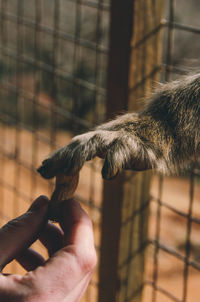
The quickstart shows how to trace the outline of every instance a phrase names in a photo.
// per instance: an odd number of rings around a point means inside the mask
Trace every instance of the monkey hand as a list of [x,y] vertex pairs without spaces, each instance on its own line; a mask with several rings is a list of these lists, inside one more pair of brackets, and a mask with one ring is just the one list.
[[110,179],[114,177],[123,169],[139,170],[154,169],[164,174],[174,174],[184,170],[190,166],[194,161],[199,160],[200,152],[200,135],[199,131],[200,109],[200,75],[189,76],[177,81],[164,85],[152,96],[144,110],[136,114],[132,113],[123,115],[114,120],[99,126],[93,131],[74,137],[70,144],[60,149],[42,163],[42,165],[38,170],[44,178],[51,178],[61,173],[72,175],[77,173],[82,167],[85,162],[97,156],[105,159],[102,171],[103,178]]
[[38,171],[44,178],[51,178],[61,173],[68,175],[72,175],[78,173],[85,161],[91,160],[96,156],[103,158],[104,162],[102,170],[102,175],[104,179],[112,179],[123,169],[129,169],[137,171],[148,169],[152,167],[152,160],[153,154],[148,145],[148,151],[144,143],[138,135],[138,128],[140,124],[137,113],[124,115],[110,122],[101,125],[93,131],[74,137],[70,143],[58,150],[43,162]]

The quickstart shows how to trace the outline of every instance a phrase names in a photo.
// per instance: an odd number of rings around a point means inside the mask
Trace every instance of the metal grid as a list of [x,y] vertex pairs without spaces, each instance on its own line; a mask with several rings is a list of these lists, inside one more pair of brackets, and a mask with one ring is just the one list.
[[[32,1],[14,0],[10,1],[0,0],[0,7],[0,134],[1,138],[0,149],[1,174],[0,179],[0,192],[1,200],[0,221],[1,225],[26,210],[29,203],[40,194],[45,194],[49,196],[52,189],[52,182],[48,183],[40,178],[35,171],[45,157],[52,151],[68,142],[73,135],[87,130],[105,119],[106,72],[108,48],[109,14],[109,1],[63,0],[36,0]],[[81,174],[77,197],[91,214],[94,224],[97,251],[99,251],[100,230],[101,196],[102,184],[98,166],[94,163],[86,165]],[[93,301],[97,294],[97,273],[93,278],[85,297],[86,301]],[[22,269],[14,262],[8,266],[7,271],[14,273],[21,273]],[[36,244],[35,248],[44,254],[45,252],[40,244]]]
[[[182,177],[167,178],[162,176],[153,178],[151,197],[150,203],[152,211],[149,222],[150,242],[148,257],[149,266],[147,275],[146,288],[147,292],[144,299],[153,302],[165,301],[188,302],[197,301],[199,295],[198,280],[200,276],[200,270],[198,241],[198,234],[200,229],[199,208],[199,171],[195,166]],[[166,5],[165,9],[166,19],[162,20],[159,28],[164,30],[163,57],[161,79],[165,81],[175,79],[181,75],[198,69],[199,63],[199,43],[193,44],[195,49],[191,49],[192,45],[192,41],[198,41],[200,30],[199,23],[192,14],[190,16],[190,11],[194,13],[200,5],[195,1],[191,3],[170,0],[165,3]],[[179,43],[183,44],[182,48],[183,54],[180,53],[181,47]],[[178,53],[181,58],[177,58]]]

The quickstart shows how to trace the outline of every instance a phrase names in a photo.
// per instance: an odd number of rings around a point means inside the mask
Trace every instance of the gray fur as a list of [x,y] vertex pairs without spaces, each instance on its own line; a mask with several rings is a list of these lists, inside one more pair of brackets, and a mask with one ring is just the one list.
[[73,174],[80,170],[84,162],[93,158],[99,156],[105,159],[102,171],[103,178],[108,179],[115,177],[122,169],[140,170],[153,169],[165,174],[178,173],[183,170],[194,161],[198,159],[200,138],[199,130],[200,108],[200,74],[188,76],[174,82],[163,85],[152,95],[143,111],[136,113],[129,113],[118,117],[114,120],[99,126],[93,131],[74,137],[70,144],[58,150],[42,163],[42,165],[38,170],[44,178],[52,178],[60,172],[68,174]]

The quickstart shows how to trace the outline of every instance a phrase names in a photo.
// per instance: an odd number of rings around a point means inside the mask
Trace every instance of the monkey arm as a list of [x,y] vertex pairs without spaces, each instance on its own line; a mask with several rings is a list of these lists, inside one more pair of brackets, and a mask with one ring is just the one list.
[[102,175],[106,180],[115,177],[122,169],[143,170],[152,168],[163,173],[176,173],[183,169],[187,164],[192,162],[198,156],[199,150],[199,129],[200,107],[200,75],[195,75],[164,85],[151,97],[143,111],[136,113],[131,113],[120,116],[114,120],[99,126],[93,131],[74,137],[70,143],[57,151],[47,159],[46,159],[38,170],[43,177],[50,178],[60,173],[71,175],[78,173],[85,161],[89,160],[97,156],[105,159],[102,171]]

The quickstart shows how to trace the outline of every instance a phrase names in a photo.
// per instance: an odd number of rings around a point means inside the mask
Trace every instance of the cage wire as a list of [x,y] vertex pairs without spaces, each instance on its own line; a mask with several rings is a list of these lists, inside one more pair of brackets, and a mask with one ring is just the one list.
[[[106,76],[108,59],[109,37],[110,0],[60,0],[48,1],[0,0],[0,115],[0,161],[1,165],[0,188],[0,221],[1,225],[26,210],[31,201],[40,194],[50,195],[53,184],[45,181],[36,173],[36,169],[47,155],[58,147],[67,143],[74,134],[83,132],[104,121],[106,109]],[[151,198],[132,216],[132,220],[150,205],[151,211],[149,215],[149,237],[147,242],[142,242],[137,252],[147,249],[143,301],[161,302],[174,301],[179,302],[198,301],[199,292],[198,279],[200,275],[200,247],[198,237],[200,227],[199,204],[199,180],[200,172],[198,168],[194,167],[181,177],[152,176]],[[157,73],[161,73],[161,81],[168,81],[188,72],[192,67],[197,66],[199,48],[198,41],[200,26],[197,16],[199,5],[198,1],[180,1],[170,0],[165,2],[164,13],[165,17],[154,31],[133,47],[137,48],[142,43],[146,43],[153,36],[163,33],[162,63],[146,78],[141,81],[147,81]],[[86,164],[81,172],[80,183],[76,195],[93,219],[97,252],[100,253],[102,186],[98,160]],[[88,302],[98,300],[98,266],[84,298]],[[133,256],[130,251],[127,261],[125,288],[131,275],[133,267],[129,265]],[[13,262],[6,267],[6,272],[24,273],[17,263]],[[139,301],[125,289],[122,301]],[[33,246],[45,255],[43,247],[38,243]],[[141,218],[139,222],[142,226],[144,222]],[[192,62],[191,57],[197,59]]]
[[[164,302],[171,301],[181,302],[192,301],[197,301],[199,293],[198,284],[198,280],[200,276],[199,249],[199,244],[198,233],[200,229],[199,210],[199,172],[198,165],[194,164],[189,171],[180,177],[172,177],[154,176],[151,192],[151,213],[149,221],[149,252],[148,257],[149,265],[146,283],[147,296],[145,296],[144,301],[160,301]],[[162,65],[161,80],[165,82],[171,80],[176,79],[183,75],[190,73],[198,73],[199,59],[198,51],[199,49],[198,35],[200,34],[200,24],[196,17],[196,11],[199,7],[199,3],[196,0],[191,2],[170,0],[165,2],[165,18],[161,21],[161,26],[164,30],[163,41],[163,60]]]
[[[1,225],[26,210],[29,203],[40,194],[46,194],[50,196],[53,184],[42,180],[36,173],[36,169],[47,155],[60,146],[66,144],[74,134],[83,132],[100,123],[104,120],[105,108],[105,90],[108,46],[109,14],[109,1],[66,1],[60,0],[50,1],[46,0],[40,1],[7,1],[1,0],[0,5],[0,69],[1,87],[0,120],[1,144],[0,142],[1,166],[0,189],[1,198],[0,221]],[[101,200],[101,190],[102,184],[98,166],[94,162],[86,165],[81,174],[79,187],[76,196],[93,218],[97,252],[99,251]],[[93,278],[85,297],[86,301],[93,301],[97,294],[97,273]],[[4,272],[23,273],[22,268],[13,261]],[[39,243],[33,246],[45,255],[45,251]]]

